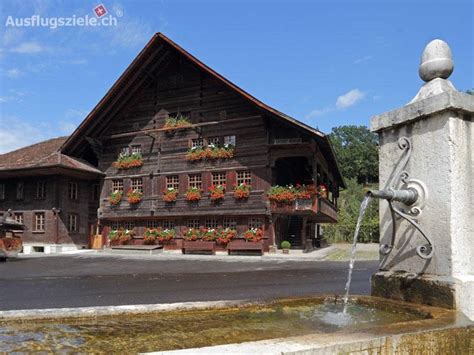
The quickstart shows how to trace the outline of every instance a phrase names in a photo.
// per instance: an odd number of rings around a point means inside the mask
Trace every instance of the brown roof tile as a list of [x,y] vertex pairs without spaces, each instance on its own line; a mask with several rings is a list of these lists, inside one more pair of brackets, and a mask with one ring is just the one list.
[[59,149],[68,137],[58,137],[41,142],[0,155],[0,171],[29,169],[36,168],[59,166],[72,169],[101,174],[102,172],[93,166],[86,162],[78,159],[67,156],[59,152]]

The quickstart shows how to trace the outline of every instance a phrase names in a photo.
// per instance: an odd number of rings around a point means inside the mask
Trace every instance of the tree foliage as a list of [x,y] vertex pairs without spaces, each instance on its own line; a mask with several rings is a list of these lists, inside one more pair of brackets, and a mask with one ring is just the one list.
[[[346,180],[347,188],[340,193],[338,216],[338,223],[325,225],[323,231],[324,238],[330,242],[352,242],[358,216],[359,216],[360,205],[368,188],[361,185],[354,179]],[[379,242],[379,226],[378,201],[372,200],[367,208],[361,227],[358,241],[363,242]]]
[[359,126],[349,125],[347,126],[341,126],[333,128],[329,136],[334,148],[343,176],[347,179],[351,179],[355,178],[359,183],[373,183],[378,181],[378,140],[376,135],[368,130],[366,126]]

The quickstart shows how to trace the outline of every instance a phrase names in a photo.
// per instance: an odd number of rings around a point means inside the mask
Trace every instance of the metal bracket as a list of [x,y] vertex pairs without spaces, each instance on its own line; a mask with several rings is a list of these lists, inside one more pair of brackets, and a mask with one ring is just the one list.
[[387,198],[391,215],[392,223],[392,234],[390,244],[380,244],[380,253],[384,255],[390,254],[393,249],[395,242],[397,226],[396,225],[396,216],[399,216],[411,224],[426,240],[426,244],[420,245],[415,249],[418,256],[424,259],[431,259],[434,253],[434,246],[431,240],[416,219],[420,217],[424,203],[427,197],[427,189],[423,182],[414,179],[410,179],[409,173],[405,169],[407,164],[410,159],[412,151],[412,146],[410,140],[405,137],[400,137],[398,141],[398,145],[401,150],[403,155],[393,174],[391,179],[387,185],[387,189],[393,197],[396,192],[405,192],[409,190],[415,190],[417,196],[414,202],[409,205],[400,202],[394,198]]

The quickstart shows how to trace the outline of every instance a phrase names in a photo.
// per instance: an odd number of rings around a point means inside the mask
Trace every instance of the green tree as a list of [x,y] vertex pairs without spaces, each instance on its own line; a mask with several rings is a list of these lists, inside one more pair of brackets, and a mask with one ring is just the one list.
[[363,126],[348,125],[333,128],[329,136],[334,148],[343,176],[347,179],[355,178],[360,183],[368,184],[373,183],[378,181],[378,139],[376,135],[369,131],[367,127]]
[[[365,187],[361,185],[354,179],[348,179],[346,182],[347,188],[341,192],[338,207],[338,223],[325,225],[323,231],[323,236],[330,242],[352,242],[354,232],[360,209],[360,205],[367,191],[370,186]],[[378,200],[372,200],[366,210],[361,227],[358,241],[363,242],[379,242],[379,227],[378,204]]]

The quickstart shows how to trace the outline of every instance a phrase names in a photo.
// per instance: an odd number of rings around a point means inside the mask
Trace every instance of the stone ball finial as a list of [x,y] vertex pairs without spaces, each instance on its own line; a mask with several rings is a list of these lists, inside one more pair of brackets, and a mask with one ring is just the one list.
[[437,78],[447,79],[453,71],[454,65],[450,48],[447,43],[439,39],[436,39],[427,44],[422,54],[419,69],[419,74],[422,80],[428,82]]

